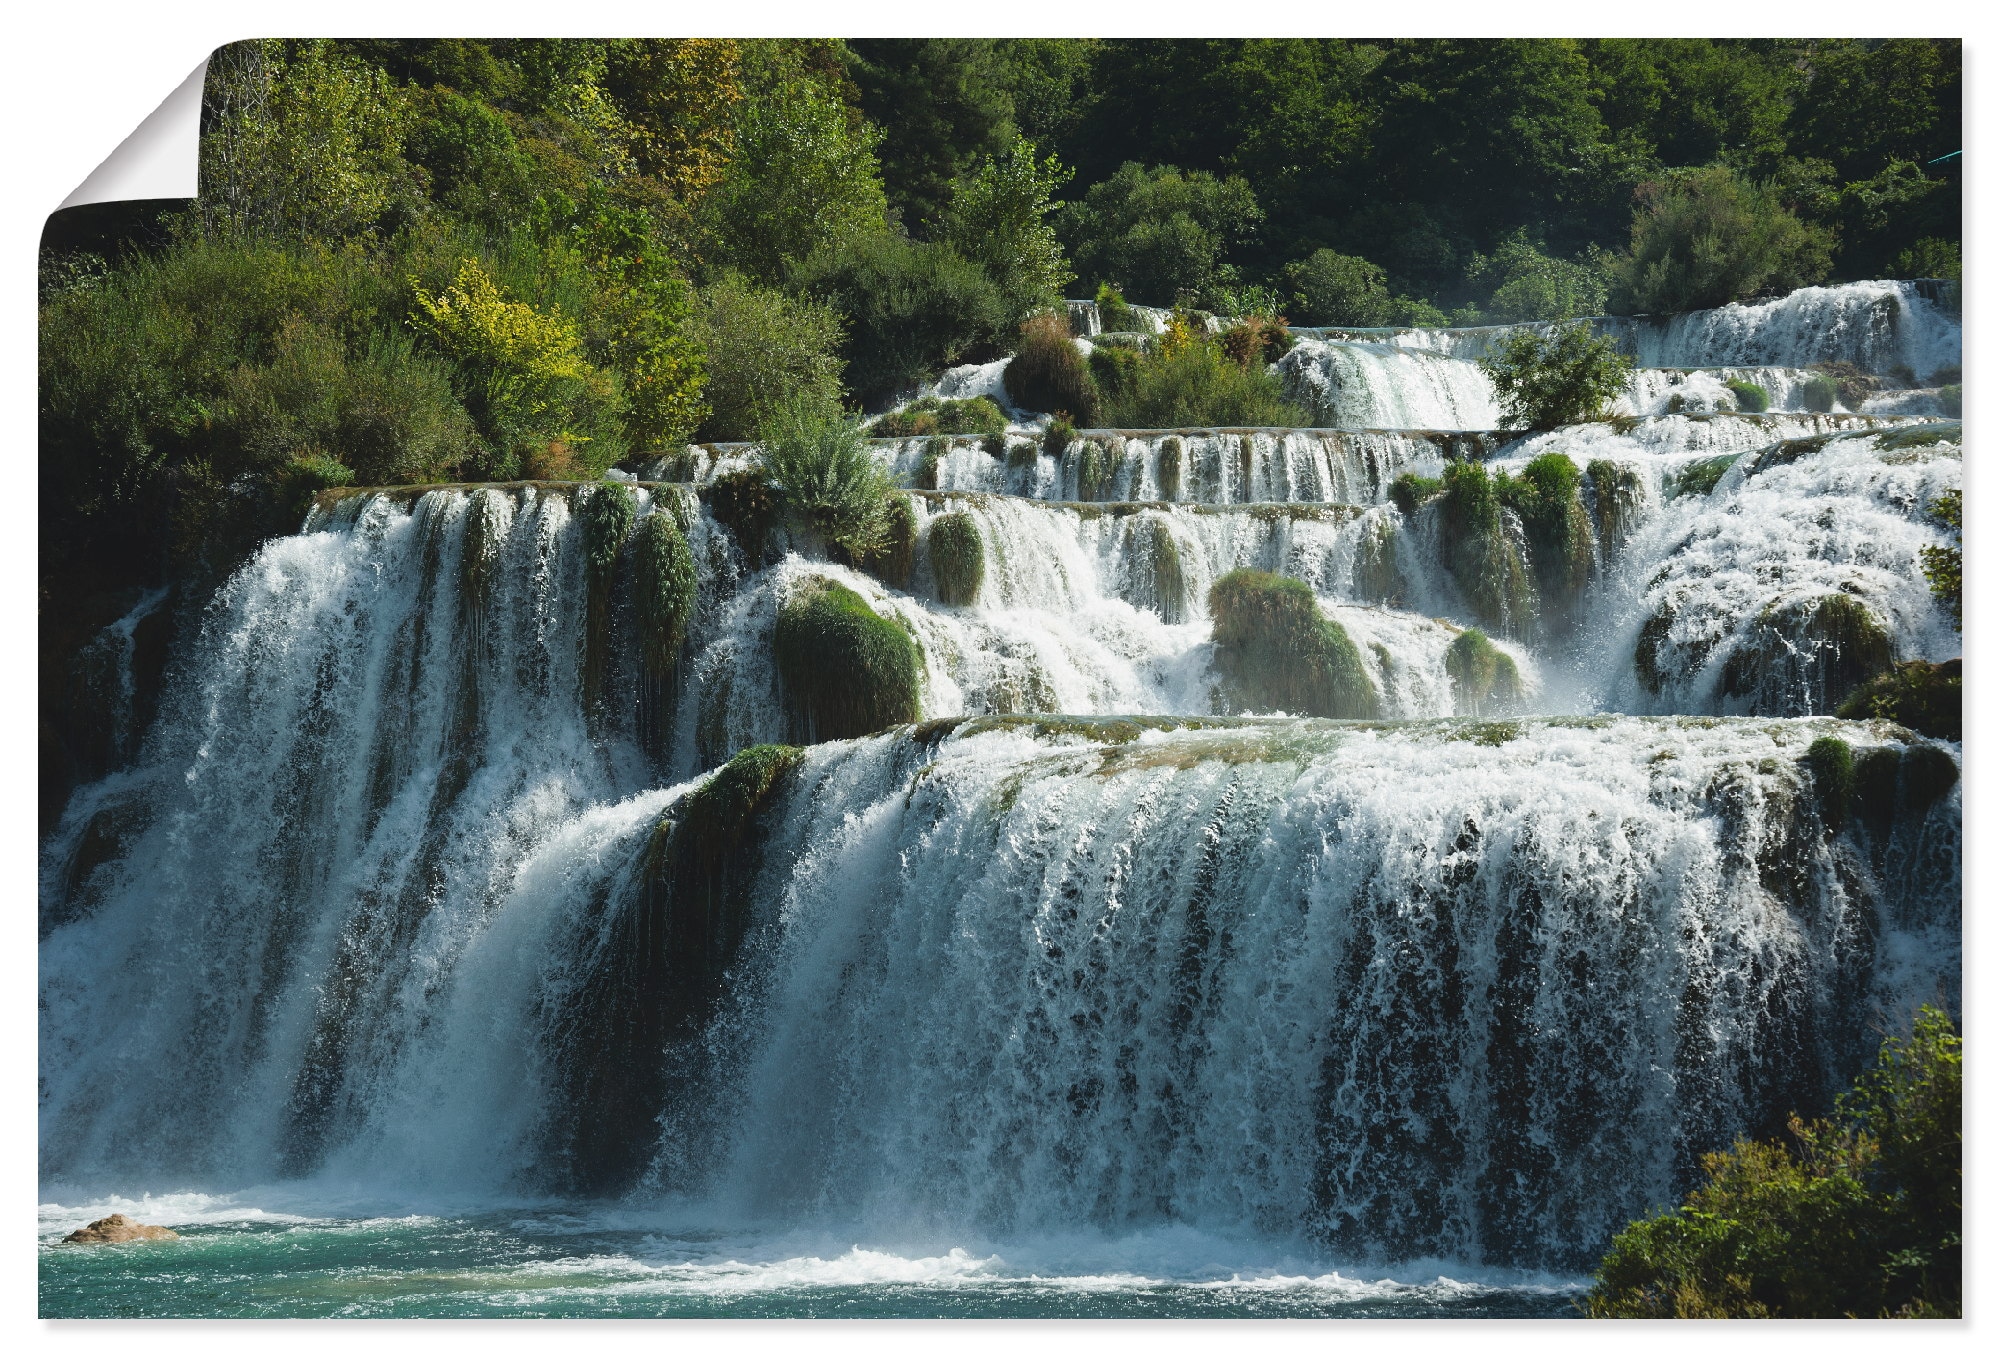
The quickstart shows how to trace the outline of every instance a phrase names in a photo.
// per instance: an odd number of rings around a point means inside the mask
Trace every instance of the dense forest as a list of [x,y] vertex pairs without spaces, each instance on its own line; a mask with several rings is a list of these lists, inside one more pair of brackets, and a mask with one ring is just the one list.
[[1014,352],[1038,314],[1075,295],[1317,325],[1471,324],[1700,307],[1829,279],[1958,274],[1961,56],[1956,40],[690,40],[260,41],[223,48],[208,70],[199,200],[75,209],[50,219],[41,262],[41,488],[45,695],[77,639],[122,613],[136,588],[216,581],[262,536],[292,530],[313,491],[348,483],[596,477],[688,442],[753,438],[781,405],[880,410],[950,364]]

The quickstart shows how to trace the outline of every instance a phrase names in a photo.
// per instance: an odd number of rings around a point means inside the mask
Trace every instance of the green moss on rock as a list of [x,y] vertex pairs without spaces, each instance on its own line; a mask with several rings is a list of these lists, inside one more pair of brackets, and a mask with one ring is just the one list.
[[1587,465],[1586,474],[1591,486],[1591,499],[1597,539],[1607,559],[1626,539],[1636,524],[1645,502],[1645,488],[1637,469],[1630,465],[1595,458]]
[[957,512],[940,515],[931,520],[928,539],[931,563],[940,601],[950,606],[966,606],[975,601],[986,574],[984,545],[975,519],[970,513]]
[[1185,453],[1183,440],[1178,436],[1170,436],[1161,440],[1158,455],[1158,486],[1160,499],[1171,502],[1180,499],[1182,491]]
[[1892,668],[1893,644],[1885,624],[1865,604],[1845,593],[1831,593],[1771,606],[1753,623],[1723,664],[1719,688],[1725,697],[1749,700],[1753,714],[1775,716],[1832,713],[1856,688]]
[[638,620],[642,663],[649,673],[662,676],[675,669],[697,593],[694,557],[673,515],[655,510],[640,521],[633,552],[633,598]]
[[1438,478],[1421,476],[1415,473],[1404,473],[1393,482],[1389,492],[1391,499],[1406,516],[1415,514],[1419,507],[1442,490],[1443,482]]
[[1525,635],[1535,614],[1535,590],[1520,550],[1505,528],[1498,489],[1481,464],[1459,462],[1446,466],[1442,480],[1443,494],[1438,506],[1445,564],[1475,618],[1506,636]]
[[1744,380],[1732,380],[1727,383],[1727,387],[1735,398],[1737,411],[1756,414],[1765,412],[1769,407],[1770,400],[1768,391],[1761,385]]
[[856,560],[855,564],[894,589],[907,590],[912,576],[917,536],[917,522],[910,495],[896,494],[890,497],[885,509],[886,527],[883,541],[879,548]]
[[1894,721],[1927,736],[1956,742],[1962,738],[1962,661],[1955,659],[1937,664],[1919,660],[1897,664],[1851,691],[1837,709],[1837,715],[1850,719],[1882,719]]
[[1711,494],[1722,477],[1744,454],[1732,453],[1698,460],[1681,468],[1672,478],[1672,496]]
[[1396,555],[1400,528],[1394,517],[1378,513],[1361,523],[1355,549],[1353,589],[1355,597],[1365,602],[1396,603],[1408,590]]
[[1323,615],[1310,588],[1299,581],[1256,570],[1236,570],[1221,577],[1209,591],[1209,608],[1214,620],[1215,660],[1230,698],[1241,707],[1321,717],[1376,720],[1381,714],[1380,698],[1357,649],[1341,625]]
[[1593,570],[1596,553],[1595,534],[1581,495],[1582,477],[1572,459],[1560,453],[1547,453],[1532,459],[1515,478],[1503,473],[1494,480],[1494,493],[1501,503],[1514,512],[1522,524],[1545,624],[1566,625]]
[[593,486],[578,511],[582,523],[587,591],[583,665],[583,699],[586,712],[597,714],[608,660],[611,596],[614,571],[636,515],[636,498],[630,488],[621,483],[609,482]]
[[1187,620],[1186,582],[1179,550],[1165,517],[1148,516],[1138,520],[1139,531],[1145,534],[1144,558],[1149,568],[1155,610],[1163,621],[1172,624]]
[[1078,499],[1085,501],[1098,501],[1103,499],[1110,483],[1112,466],[1110,458],[1102,441],[1094,438],[1082,440],[1076,445],[1076,478]]
[[719,476],[703,489],[702,497],[712,516],[728,530],[753,569],[762,566],[767,550],[771,531],[778,519],[779,509],[776,498],[762,474],[753,468]]
[[774,636],[774,653],[794,730],[802,744],[855,737],[916,720],[922,669],[914,640],[897,621],[877,615],[859,595],[831,581],[815,579],[798,587],[779,609]]
[[1495,647],[1484,633],[1476,629],[1468,629],[1455,637],[1446,654],[1446,670],[1453,684],[1455,709],[1459,715],[1476,716],[1488,714],[1489,710],[1507,710],[1517,705],[1522,697],[1522,687],[1518,668],[1512,657]]
[[1805,761],[1811,772],[1814,790],[1824,823],[1837,832],[1845,823],[1847,806],[1855,784],[1855,763],[1852,748],[1838,737],[1824,736],[1813,740],[1806,753]]

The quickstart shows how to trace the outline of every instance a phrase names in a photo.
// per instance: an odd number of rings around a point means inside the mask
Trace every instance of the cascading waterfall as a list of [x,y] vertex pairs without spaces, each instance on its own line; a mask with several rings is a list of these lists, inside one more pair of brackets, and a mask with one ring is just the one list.
[[[226,1190],[292,1180],[363,1187],[394,1200],[612,1197],[671,1210],[709,1232],[774,1223],[983,1240],[1192,1229],[1357,1263],[1421,1259],[1546,1271],[1586,1268],[1618,1225],[1682,1191],[1700,1153],[1828,1104],[1889,1026],[1926,1000],[1958,1001],[1958,752],[1887,723],[1827,720],[1855,651],[1941,661],[1959,647],[1920,570],[1920,552],[1949,540],[1929,507],[1962,480],[1958,424],[1799,409],[1805,362],[1955,363],[1956,324],[1904,284],[1855,284],[1687,317],[1625,321],[1647,363],[1615,418],[1528,436],[1499,433],[1474,331],[1309,336],[1284,362],[1324,377],[1336,429],[1090,430],[1050,456],[1037,433],[876,443],[911,512],[903,568],[836,560],[807,539],[738,540],[716,482],[755,463],[748,445],[696,448],[630,491],[641,527],[592,545],[594,487],[517,484],[329,493],[298,535],[267,542],[211,602],[136,757],[76,794],[42,849],[42,1177],[55,1185]],[[1375,688],[1381,721],[1326,721],[1234,706],[1220,677],[1210,587],[1244,567],[1302,581]],[[801,749],[773,639],[782,608],[831,582],[911,641],[920,673],[914,725]],[[1573,596],[1557,597],[1531,525],[1502,508],[1488,559],[1516,572],[1526,609],[1494,620],[1440,506],[1393,488],[1467,462],[1511,476],[1550,452],[1577,466],[1584,539]],[[661,655],[635,564],[646,520],[685,539],[697,578],[683,643]],[[1848,742],[1858,771],[1852,804],[1830,800],[1805,751],[1826,735]],[[147,598],[101,640],[108,690],[128,692]],[[977,544],[981,570],[955,594],[932,539]],[[1715,412],[1729,377],[1767,386],[1772,414]],[[1002,364],[947,374],[951,395],[998,389]],[[1504,692],[1469,691],[1468,660],[1512,667]]]

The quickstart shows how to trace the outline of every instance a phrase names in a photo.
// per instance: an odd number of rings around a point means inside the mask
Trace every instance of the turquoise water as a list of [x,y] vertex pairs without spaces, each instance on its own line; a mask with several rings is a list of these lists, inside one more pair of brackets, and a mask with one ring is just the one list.
[[[1323,1261],[1173,1228],[1137,1236],[1005,1243],[887,1242],[832,1233],[725,1233],[676,1227],[642,1212],[521,1206],[446,1214],[380,1215],[302,1212],[239,1197],[177,1196],[45,1202],[40,1211],[40,1314],[44,1317],[623,1317],[980,1318],[1357,1317],[1552,1318],[1574,1316],[1581,1278],[1503,1276],[1433,1264],[1386,1271],[1335,1267]],[[56,1242],[76,1225],[114,1211],[181,1231],[180,1242],[81,1247]]]

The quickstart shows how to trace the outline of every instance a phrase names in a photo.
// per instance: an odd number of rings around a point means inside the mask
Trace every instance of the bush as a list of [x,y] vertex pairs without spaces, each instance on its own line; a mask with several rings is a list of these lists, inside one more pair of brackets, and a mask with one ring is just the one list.
[[1543,430],[1600,418],[1605,404],[1623,392],[1634,365],[1609,336],[1598,337],[1581,321],[1556,326],[1547,336],[1527,329],[1509,335],[1496,354],[1479,359],[1479,365],[1493,382],[1508,427]]
[[1065,285],[1074,278],[1049,217],[1055,210],[1053,195],[1071,176],[1052,155],[1037,159],[1034,146],[1017,135],[1012,143],[953,181],[950,203],[938,237],[981,267],[995,280],[1015,317],[1025,316],[1039,308],[1060,306]]
[[1050,421],[1044,432],[1042,451],[1046,456],[1059,457],[1065,452],[1076,436],[1076,428],[1063,412],[1058,412]]
[[1838,399],[1840,386],[1833,378],[1824,374],[1817,374],[1807,379],[1803,389],[1802,398],[1806,409],[1810,412],[1831,413]]
[[928,537],[930,557],[940,601],[949,606],[967,606],[974,602],[984,579],[984,548],[976,521],[971,514],[956,512],[938,516],[932,520]]
[[1114,406],[1128,399],[1136,385],[1142,354],[1131,348],[1098,344],[1094,346],[1089,359],[1090,373],[1097,390],[1107,406]]
[[1738,411],[1746,413],[1763,413],[1769,409],[1769,395],[1766,389],[1758,384],[1741,380],[1732,380],[1726,384],[1735,397]]
[[1476,254],[1467,271],[1468,283],[1491,291],[1482,318],[1490,323],[1556,320],[1600,313],[1604,309],[1608,283],[1606,262],[1588,257],[1573,262],[1545,255],[1528,239],[1524,228],[1500,243],[1491,257]]
[[1467,629],[1454,638],[1446,653],[1445,666],[1453,687],[1455,710],[1462,716],[1502,714],[1513,709],[1522,696],[1519,672],[1513,658],[1497,648],[1481,630]]
[[1893,721],[1932,738],[1956,742],[1962,739],[1962,661],[1955,659],[1937,664],[1916,660],[1900,663],[1853,690],[1838,707],[1836,714],[1844,719],[1877,719]]
[[1287,265],[1283,275],[1290,290],[1288,315],[1303,325],[1368,328],[1390,325],[1396,309],[1382,269],[1365,259],[1321,248],[1302,260]]
[[847,387],[864,402],[881,402],[954,364],[993,355],[1012,324],[1009,303],[985,271],[944,245],[884,235],[855,239],[837,251],[811,262],[801,274],[804,287],[846,317],[848,329],[842,349]]
[[938,435],[975,435],[989,439],[1004,435],[1007,423],[1005,415],[993,401],[983,396],[950,401],[930,395],[880,417],[869,426],[869,434],[874,437],[899,438]]
[[769,482],[777,512],[793,527],[821,537],[852,557],[865,556],[882,547],[888,524],[887,515],[892,486],[875,460],[856,421],[801,399],[777,407],[760,434],[762,470]]
[[738,274],[729,274],[699,291],[690,332],[707,354],[707,397],[710,409],[696,436],[703,441],[740,441],[753,439],[766,416],[784,399],[795,396],[837,410],[843,397],[840,350],[843,336],[840,316],[823,304],[754,285]]
[[796,737],[802,743],[857,737],[918,719],[921,666],[915,643],[898,621],[877,615],[859,595],[829,580],[813,579],[805,582],[780,606],[774,636],[774,653]]
[[1824,279],[1831,262],[1833,240],[1827,229],[1801,221],[1768,185],[1753,183],[1723,166],[1675,172],[1638,188],[1630,251],[1615,264],[1611,306],[1621,313],[1665,313],[1720,306],[1766,289],[1786,291]]
[[1269,364],[1277,361],[1294,346],[1295,341],[1284,323],[1253,313],[1219,335],[1219,343],[1230,360],[1245,368],[1255,364]]
[[1442,490],[1444,484],[1440,478],[1422,476],[1416,473],[1403,473],[1391,485],[1389,495],[1392,502],[1407,516],[1415,514],[1421,505]]
[[1258,359],[1244,366],[1232,361],[1217,343],[1202,334],[1189,332],[1184,344],[1162,343],[1157,353],[1143,356],[1135,367],[1130,391],[1106,403],[1106,423],[1112,427],[1131,428],[1305,426],[1311,416],[1285,399],[1281,379]]
[[1090,187],[1081,203],[1067,204],[1060,226],[1085,280],[1115,280],[1134,296],[1160,306],[1174,303],[1183,293],[1196,294],[1235,284],[1235,271],[1222,261],[1227,250],[1252,232],[1264,215],[1246,181],[1235,175],[1222,180],[1204,171],[1185,172],[1168,165],[1149,169],[1128,161],[1109,178]]
[[1223,678],[1228,699],[1239,707],[1300,715],[1354,719],[1376,719],[1381,715],[1380,698],[1356,648],[1342,626],[1323,615],[1310,588],[1302,582],[1261,571],[1241,569],[1228,572],[1211,587],[1208,602],[1214,621],[1215,663]]
[[1794,1114],[1789,1127],[1796,1151],[1780,1143],[1742,1141],[1701,1161],[1705,1180],[1679,1208],[1631,1224],[1613,1240],[1585,1304],[1591,1316],[1607,1318],[1712,1318],[1957,1317],[1962,1307],[1962,1043],[1947,1015],[1928,1005],[1919,1011],[1909,1036],[1886,1038],[1874,1066],[1840,1099],[1833,1118],[1807,1124]]
[[1065,319],[1053,313],[1042,313],[1030,317],[1020,326],[1018,350],[1004,371],[1005,387],[1010,400],[1023,409],[1034,411],[1065,411],[1075,423],[1088,427],[1096,425],[1099,415],[1099,395],[1088,365],[1072,339]]
[[1116,287],[1108,282],[1100,282],[1095,295],[1099,315],[1100,327],[1102,331],[1124,332],[1137,331],[1144,328],[1137,312],[1133,310]]

